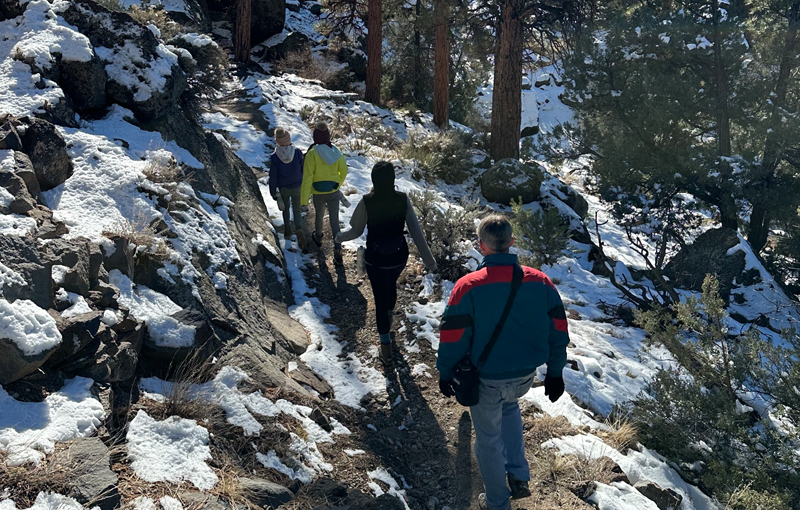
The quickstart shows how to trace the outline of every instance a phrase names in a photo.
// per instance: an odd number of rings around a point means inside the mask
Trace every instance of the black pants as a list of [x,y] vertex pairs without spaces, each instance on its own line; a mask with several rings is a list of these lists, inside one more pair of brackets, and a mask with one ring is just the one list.
[[366,266],[367,275],[370,281],[373,292],[375,304],[377,329],[379,334],[389,334],[391,326],[389,313],[394,309],[397,299],[397,281],[405,266],[405,262],[401,265],[394,268],[383,268],[368,264]]

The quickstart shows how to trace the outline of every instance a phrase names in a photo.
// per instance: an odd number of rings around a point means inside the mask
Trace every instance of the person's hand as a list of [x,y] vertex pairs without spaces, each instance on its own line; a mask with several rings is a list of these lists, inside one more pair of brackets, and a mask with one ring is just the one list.
[[444,396],[449,398],[455,396],[455,393],[453,387],[453,380],[442,380],[440,379],[439,383],[439,387],[440,391]]
[[563,377],[559,377],[547,375],[544,381],[545,395],[549,397],[550,401],[554,403],[561,397],[564,392],[565,387],[564,384]]

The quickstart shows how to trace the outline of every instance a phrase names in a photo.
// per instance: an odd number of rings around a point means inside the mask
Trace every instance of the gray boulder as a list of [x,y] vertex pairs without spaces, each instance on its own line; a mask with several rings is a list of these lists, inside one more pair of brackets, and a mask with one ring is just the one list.
[[524,204],[537,200],[540,195],[540,188],[544,178],[542,172],[538,167],[525,164],[511,158],[507,158],[497,162],[488,170],[484,173],[481,179],[481,193],[487,201],[509,205],[512,200],[521,200]]
[[23,152],[16,150],[14,152],[14,166],[12,171],[24,181],[28,190],[28,192],[34,200],[38,199],[39,194],[41,191],[39,183],[32,163],[29,157]]
[[303,326],[298,322],[290,317],[285,309],[280,309],[275,306],[267,305],[266,310],[268,321],[277,340],[293,352],[298,355],[305,353],[311,342],[307,332]]
[[51,272],[52,263],[44,254],[40,252],[37,240],[32,237],[7,236],[0,234],[0,252],[3,264],[19,274],[27,285],[21,286],[7,285],[3,287],[3,294],[6,300],[12,302],[18,299],[29,299],[43,309],[52,309],[54,298],[54,293]]
[[56,239],[46,244],[46,250],[53,264],[65,266],[69,268],[61,285],[65,290],[84,296],[89,296],[89,291],[99,284],[99,273],[103,258],[99,247],[87,239],[79,237],[71,239]]
[[[30,300],[18,300],[12,303],[6,303],[0,302],[0,323],[11,321],[19,321],[23,320],[29,323],[37,323],[36,329],[40,338],[47,341],[47,345],[36,346],[20,346],[19,339],[4,336],[0,332],[0,385],[4,385],[20,379],[36,371],[58,348],[62,341],[53,317],[37,308]],[[26,331],[33,328],[26,326]],[[27,341],[31,340],[30,334]]]
[[0,150],[13,150],[18,151],[22,149],[21,139],[15,127],[11,122],[7,120],[0,127]]
[[683,497],[672,489],[664,489],[654,482],[648,481],[639,481],[634,486],[641,494],[655,503],[660,510],[680,510]]
[[727,301],[735,280],[745,269],[745,253],[740,250],[728,256],[727,251],[740,243],[737,234],[733,229],[718,228],[710,230],[697,237],[693,243],[683,248],[669,261],[664,270],[664,274],[678,286],[697,291],[701,291],[704,279],[707,274],[715,274],[719,281],[720,296]]
[[30,194],[24,180],[18,175],[11,171],[4,171],[0,168],[0,186],[14,197],[8,205],[7,211],[1,211],[5,208],[0,204],[0,212],[8,212],[21,215],[25,215],[37,206],[34,198]]
[[110,468],[111,463],[109,450],[98,437],[78,438],[71,442],[68,451],[70,465],[67,469],[76,476],[70,478],[71,491],[68,495],[87,507],[98,507],[102,510],[111,510],[118,507],[120,500],[120,494],[118,490],[118,477]]
[[294,499],[294,495],[290,490],[283,486],[270,481],[258,478],[245,478],[243,477],[238,480],[240,488],[246,496],[249,501],[257,507],[262,508],[270,507],[277,508],[289,502]]
[[283,31],[286,17],[286,0],[253,0],[252,4],[251,33],[251,43],[255,45]]
[[112,246],[100,245],[100,248],[103,255],[103,266],[106,271],[110,272],[115,269],[119,270],[122,274],[126,275],[129,279],[133,280],[134,276],[134,251],[128,239],[122,236],[113,236],[109,238],[113,244]]
[[91,60],[87,62],[60,60],[59,65],[60,75],[59,84],[72,100],[75,110],[81,112],[103,108],[106,104],[106,89],[108,77],[103,63],[93,51]]
[[152,335],[152,323],[148,327],[148,332],[144,338],[142,355],[158,365],[165,369],[173,368],[192,355],[199,356],[201,360],[207,355],[209,356],[220,347],[220,343],[206,317],[202,312],[192,309],[184,309],[172,315],[173,319],[177,320],[181,326],[194,328],[194,340],[191,346],[175,346],[165,345]]
[[69,362],[76,355],[92,342],[99,331],[102,324],[101,321],[102,312],[98,310],[65,319],[57,320],[58,328],[62,336],[62,339],[66,339],[47,360],[44,367],[57,369]]
[[[137,117],[143,120],[153,120],[166,114],[175,103],[186,87],[186,76],[180,68],[177,57],[158,41],[151,31],[137,22],[127,13],[113,12],[90,0],[75,0],[62,14],[65,20],[76,27],[89,38],[96,52],[104,64],[108,77],[106,92],[110,99],[132,110]],[[165,74],[161,69],[170,69]]]
[[47,191],[61,184],[72,175],[73,169],[71,161],[66,149],[66,142],[53,124],[43,119],[33,118],[29,122],[22,137],[24,151],[30,159],[40,187],[42,191]]
[[114,332],[108,329],[110,338],[105,342],[100,342],[96,349],[87,348],[86,357],[79,362],[64,368],[65,373],[90,378],[99,383],[119,383],[131,380],[134,376],[139,360],[139,353],[131,343],[118,341]]

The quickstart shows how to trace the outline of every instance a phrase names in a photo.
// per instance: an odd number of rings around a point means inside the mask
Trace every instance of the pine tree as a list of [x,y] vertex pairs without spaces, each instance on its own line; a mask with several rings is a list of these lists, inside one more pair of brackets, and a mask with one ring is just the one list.
[[250,59],[251,43],[251,16],[252,0],[236,0],[235,45],[235,60],[242,63],[248,63]]
[[566,48],[573,35],[579,33],[586,20],[592,16],[595,10],[595,0],[572,0],[568,1],[552,0],[539,1],[529,0],[482,0],[476,9],[495,30],[496,40],[494,53],[495,69],[493,88],[491,135],[491,156],[497,160],[510,157],[518,159],[522,108],[521,99],[523,58],[526,40],[536,41],[541,48],[547,48],[554,52]]
[[377,104],[381,104],[381,76],[383,39],[382,34],[382,0],[368,0],[367,19],[367,56],[368,60],[366,81],[365,100],[372,103]]
[[449,99],[450,77],[450,54],[449,31],[449,7],[446,0],[435,0],[435,14],[436,19],[435,30],[435,54],[434,77],[434,96],[433,121],[439,128],[445,128],[449,126]]

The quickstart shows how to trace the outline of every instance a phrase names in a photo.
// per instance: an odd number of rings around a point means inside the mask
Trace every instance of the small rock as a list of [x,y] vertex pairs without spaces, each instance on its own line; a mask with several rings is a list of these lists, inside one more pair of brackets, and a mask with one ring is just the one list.
[[72,464],[71,470],[76,476],[70,477],[72,490],[69,495],[84,505],[91,507],[99,506],[101,510],[112,510],[120,504],[120,495],[117,488],[118,477],[110,468],[110,456],[108,448],[98,437],[88,437],[74,440],[69,449],[69,457]]
[[38,118],[32,118],[25,130],[22,140],[24,151],[29,157],[34,169],[41,190],[47,191],[61,184],[72,175],[73,169],[71,161],[66,149],[66,144],[63,138],[52,123]]
[[641,494],[655,503],[660,510],[679,510],[682,502],[682,496],[671,489],[664,489],[654,482],[648,481],[640,481],[633,485]]
[[294,495],[290,490],[283,486],[260,478],[240,478],[239,483],[241,489],[249,501],[260,508],[269,507],[276,508],[294,499]]

